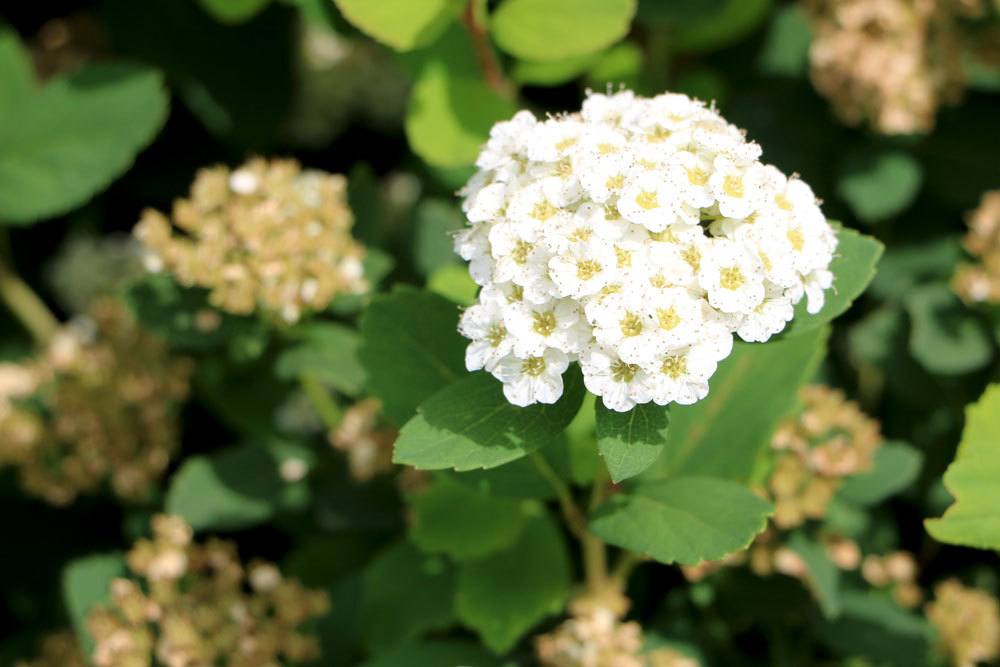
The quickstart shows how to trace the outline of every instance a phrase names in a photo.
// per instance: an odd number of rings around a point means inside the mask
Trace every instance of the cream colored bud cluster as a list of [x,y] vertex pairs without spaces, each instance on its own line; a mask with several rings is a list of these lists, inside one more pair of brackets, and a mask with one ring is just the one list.
[[1000,303],[1000,190],[992,190],[983,194],[979,206],[969,214],[967,221],[969,229],[963,241],[965,248],[976,261],[960,266],[953,281],[953,286],[957,294],[969,303]]
[[899,605],[908,608],[915,608],[923,601],[923,591],[917,583],[918,567],[915,557],[911,553],[904,551],[897,551],[882,555],[866,555],[861,566],[861,574],[868,583],[877,588],[889,588],[893,597]]
[[117,495],[128,500],[144,499],[164,472],[179,443],[178,405],[187,397],[192,366],[188,360],[171,357],[164,343],[143,330],[118,301],[106,298],[95,303],[88,316],[79,318],[60,330],[42,354],[23,364],[0,364],[0,463],[17,467],[24,490],[58,506],[71,503],[80,493],[93,492],[106,482]]
[[647,100],[626,90],[613,95],[589,94],[580,112],[540,121],[526,110],[495,126],[476,163],[479,169],[462,191],[463,209],[470,225],[456,237],[456,250],[481,288],[477,303],[462,313],[460,332],[471,341],[465,357],[468,370],[485,369],[502,382],[507,400],[518,406],[555,402],[563,392],[562,375],[572,361],[580,364],[586,386],[612,410],[627,411],[637,404],[692,404],[706,397],[717,364],[731,353],[734,333],[745,341],[762,342],[782,331],[805,296],[809,313],[817,313],[834,278],[828,269],[838,241],[808,184],[760,161],[762,149],[711,107],[681,94],[663,94]]
[[234,171],[221,165],[199,171],[188,198],[176,201],[171,219],[155,210],[147,210],[134,231],[147,250],[146,261],[149,270],[171,272],[182,285],[207,288],[211,304],[234,314],[247,315],[259,308],[292,324],[306,312],[324,310],[338,294],[359,294],[369,289],[363,275],[364,248],[349,234],[354,220],[346,201],[346,180],[341,176],[313,170],[304,170],[293,160],[266,160],[256,157]]
[[359,481],[366,481],[379,474],[392,469],[392,447],[398,434],[396,430],[381,420],[381,404],[377,399],[367,398],[356,403],[348,408],[336,430],[329,434],[329,439],[332,446],[346,454],[350,471],[353,478]]
[[301,625],[328,612],[329,602],[326,592],[307,589],[295,580],[285,578],[275,565],[256,561],[242,566],[233,543],[212,539],[203,544],[193,542],[191,528],[179,517],[159,515],[152,520],[153,538],[139,540],[125,558],[132,576],[112,581],[110,605],[98,607],[87,617],[87,628],[97,643],[92,658],[95,667],[189,667],[215,665],[222,667],[271,667],[312,661],[319,656],[318,639],[300,630]]
[[700,667],[698,661],[669,648],[664,648],[643,652],[643,631],[638,622],[621,620],[630,602],[619,594],[620,600],[602,600],[582,598],[571,604],[571,617],[548,634],[540,635],[535,638],[536,655],[541,667]]
[[87,667],[87,663],[75,634],[69,630],[65,630],[52,633],[44,637],[40,644],[38,655],[30,660],[17,661],[13,667]]
[[871,468],[874,451],[883,444],[879,423],[864,414],[855,402],[846,400],[842,392],[823,386],[815,385],[803,388],[799,395],[803,408],[801,413],[780,426],[772,441],[772,448],[777,451],[777,461],[768,483],[768,491],[775,504],[774,524],[785,529],[801,525],[806,519],[822,519],[833,496],[845,477]]
[[965,77],[963,73],[964,35],[958,20],[962,16],[977,12],[979,3],[945,0],[803,0],[802,4],[811,16],[814,35],[810,50],[811,78],[818,91],[830,100],[836,113],[846,124],[855,125],[867,122],[875,131],[886,134],[904,134],[928,132],[932,129],[939,106],[957,103],[965,87]]
[[937,585],[934,590],[935,600],[926,606],[926,615],[936,629],[941,648],[950,658],[954,667],[973,667],[977,664],[991,662],[1000,657],[1000,604],[996,597],[981,590],[964,586],[956,579],[950,579]]

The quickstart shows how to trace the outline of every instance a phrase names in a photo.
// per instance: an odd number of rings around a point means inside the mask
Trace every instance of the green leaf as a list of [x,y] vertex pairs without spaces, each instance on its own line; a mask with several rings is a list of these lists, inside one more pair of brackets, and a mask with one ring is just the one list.
[[137,153],[152,141],[167,116],[168,100],[161,76],[149,68],[119,64],[89,65],[51,82],[35,94],[22,96],[0,111],[0,222],[24,224],[62,214],[78,206],[105,188],[130,166]]
[[773,76],[800,77],[806,74],[808,66],[809,49],[812,38],[812,32],[803,8],[796,5],[789,4],[778,8],[774,13],[758,59],[758,68],[762,73]]
[[235,24],[247,21],[262,10],[271,0],[198,0],[200,5],[222,23]]
[[405,131],[412,150],[431,165],[441,167],[454,167],[470,165],[474,162],[492,127],[496,122],[510,118],[517,111],[512,102],[502,97],[485,83],[481,74],[470,66],[475,64],[475,57],[468,35],[456,26],[427,54],[412,89],[405,120]]
[[453,264],[440,267],[428,279],[427,287],[430,291],[440,295],[462,306],[469,306],[475,302],[478,291],[478,286],[470,277],[468,269],[465,265]]
[[822,327],[760,345],[737,342],[731,355],[723,361],[710,381],[710,394],[703,400],[691,406],[670,406],[671,424],[664,453],[644,475],[647,479],[678,475],[707,475],[742,481],[749,479],[759,453],[767,447],[776,425],[795,406],[798,387],[812,376],[824,355],[828,329]]
[[788,547],[802,558],[806,568],[806,582],[819,604],[824,616],[829,619],[838,617],[841,611],[840,588],[840,571],[830,558],[824,546],[807,536],[801,531],[795,531],[788,539]]
[[410,535],[412,541],[424,551],[445,554],[457,561],[482,557],[511,545],[519,536],[524,526],[525,518],[520,502],[491,496],[482,490],[469,487],[441,474],[435,480],[431,488],[417,495],[410,504],[413,517]]
[[387,548],[368,565],[364,575],[364,596],[362,606],[362,622],[364,642],[370,652],[379,653],[417,639],[427,631],[445,629],[456,622],[453,601],[455,593],[455,573],[443,558],[425,554],[408,542],[402,541]]
[[594,66],[600,56],[595,53],[587,53],[557,60],[539,61],[521,60],[516,62],[511,71],[511,78],[520,84],[546,86],[558,85],[571,81],[586,72]]
[[923,172],[919,162],[909,154],[899,151],[892,150],[876,152],[870,151],[849,156],[843,165],[837,184],[837,192],[848,204],[859,219],[869,223],[876,223],[901,213],[912,203],[920,189],[923,179]]
[[902,608],[890,598],[875,591],[845,591],[842,595],[842,614],[834,621],[829,621],[820,628],[819,635],[823,642],[845,658],[862,656],[870,659],[875,664],[896,667],[922,667],[929,664],[928,658],[934,632],[929,622],[921,616]]
[[680,24],[671,35],[670,45],[673,50],[684,52],[704,52],[720,49],[740,40],[756,29],[769,13],[774,0],[727,0],[723,9],[703,14],[697,19]]
[[944,375],[958,375],[974,371],[986,365],[993,357],[993,342],[989,331],[973,312],[967,309],[946,284],[931,284],[913,288],[905,298],[905,305],[911,320],[909,348],[912,355],[923,367],[932,373]]
[[596,414],[596,433],[599,451],[605,462],[613,482],[617,483],[642,472],[655,462],[660,455],[667,441],[669,419],[668,408],[651,403],[637,405],[627,412],[618,412],[607,409],[601,401],[595,404]]
[[627,87],[636,88],[640,85],[640,77],[645,56],[641,48],[632,42],[624,42],[611,47],[601,54],[592,68],[587,73],[587,81],[599,89],[610,85],[614,86],[623,84]]
[[773,510],[772,506],[741,484],[711,477],[675,477],[668,480],[641,482],[627,492],[614,495],[596,510],[590,521],[590,527],[594,534],[609,543],[641,555],[648,555],[660,562],[692,565],[705,560],[716,560],[748,546],[754,537],[766,528],[767,518]]
[[365,382],[365,370],[357,356],[361,343],[361,337],[355,330],[343,325],[326,322],[311,322],[297,327],[290,332],[299,342],[281,353],[275,363],[275,374],[280,378],[295,382],[303,375],[309,376],[329,385],[348,396],[357,396],[362,392]]
[[612,45],[627,34],[636,9],[636,0],[504,0],[491,16],[491,32],[501,49],[519,58],[534,61],[552,61],[594,52]]
[[362,664],[362,667],[423,667],[453,665],[465,667],[500,667],[500,661],[488,653],[479,645],[470,641],[456,640],[433,640],[419,643],[408,644],[388,653],[376,657]]
[[123,556],[119,552],[85,557],[71,561],[64,569],[62,575],[62,591],[64,604],[83,652],[87,657],[93,653],[94,644],[86,625],[87,615],[95,606],[108,600],[112,580],[126,575],[126,568]]
[[487,373],[474,373],[445,388],[420,405],[417,415],[404,426],[395,444],[394,462],[428,470],[451,468],[459,471],[495,467],[520,458],[550,442],[563,431],[577,413],[583,398],[583,382],[578,370],[574,366],[564,377],[564,395],[553,405],[535,405],[525,408],[511,405],[503,395],[501,383]]
[[465,376],[464,357],[465,340],[457,333],[459,311],[456,305],[437,295],[409,287],[397,287],[392,293],[375,297],[361,318],[360,326],[363,342],[359,352],[361,362],[367,372],[369,392],[382,401],[384,412],[397,426],[406,423],[414,414],[421,403],[440,389]]
[[561,531],[547,515],[531,519],[514,545],[480,560],[463,563],[459,571],[456,605],[459,620],[479,633],[485,644],[496,653],[503,653],[512,648],[525,633],[547,616],[560,612],[568,599],[571,582],[569,555]]
[[457,18],[465,4],[463,0],[346,0],[334,0],[344,17],[359,29],[373,38],[399,51],[408,51],[429,44],[442,34],[449,24]]
[[312,458],[308,449],[296,445],[286,446],[250,444],[226,449],[211,456],[200,455],[187,458],[173,477],[166,495],[165,506],[167,512],[181,516],[196,530],[235,530],[263,523],[280,511],[291,496],[290,490],[298,486],[302,492],[308,490],[303,480],[287,482],[281,476],[281,462],[290,459],[298,459],[308,466]]
[[30,58],[28,53],[21,44],[16,33],[0,24],[0,118],[8,108],[34,92],[36,86],[34,74]]
[[429,276],[442,267],[451,264],[461,264],[461,260],[453,249],[453,234],[465,227],[465,219],[460,210],[451,202],[443,199],[426,199],[418,204],[415,211],[414,227],[413,256],[415,267],[425,276]]
[[838,244],[835,256],[830,265],[830,270],[834,275],[834,281],[831,289],[826,290],[824,306],[819,313],[809,314],[806,310],[805,298],[796,306],[794,318],[785,330],[784,335],[792,335],[809,330],[831,321],[846,311],[874,278],[877,265],[884,249],[883,244],[873,238],[834,223],[837,230]]
[[872,469],[846,478],[838,491],[838,496],[848,501],[864,505],[875,505],[907,488],[918,477],[923,461],[923,454],[906,443],[890,441],[885,443],[875,451]]
[[1000,550],[1000,488],[996,482],[1000,477],[1000,384],[991,384],[977,402],[966,409],[966,423],[955,459],[944,475],[945,486],[956,502],[938,519],[929,519],[924,522],[928,532],[938,541],[985,549]]

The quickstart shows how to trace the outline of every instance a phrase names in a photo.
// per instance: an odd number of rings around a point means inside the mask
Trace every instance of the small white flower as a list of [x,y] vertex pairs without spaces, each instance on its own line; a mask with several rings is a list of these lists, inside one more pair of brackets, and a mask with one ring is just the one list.
[[708,301],[711,306],[726,313],[747,313],[760,304],[764,297],[764,289],[763,278],[759,260],[752,255],[745,246],[729,240],[717,239],[712,242],[709,253],[701,259],[698,275],[699,284],[708,293]]
[[503,383],[504,395],[511,404],[524,407],[537,403],[551,404],[556,402],[563,392],[563,384],[562,375],[568,367],[569,360],[566,354],[559,350],[549,348],[539,355],[522,358],[512,355],[505,356],[492,370],[492,374]]
[[577,353],[589,339],[590,333],[577,303],[570,299],[548,301],[545,305],[525,302],[514,304],[504,310],[504,324],[513,337],[513,352],[521,357],[537,356],[546,348],[556,348],[568,353]]
[[672,402],[684,405],[692,404],[704,398],[709,392],[708,380],[716,370],[717,363],[710,349],[700,345],[689,346],[664,352],[656,361],[655,367],[649,374],[649,382],[652,394],[652,400],[659,405],[666,405]]
[[465,362],[468,370],[472,371],[482,369],[492,370],[501,359],[510,353],[513,347],[513,338],[508,334],[504,318],[504,309],[500,301],[490,300],[470,307],[463,312],[459,325],[459,332],[472,341],[466,348]]
[[721,215],[731,218],[748,218],[764,203],[766,195],[765,186],[767,173],[762,166],[755,164],[745,167],[739,165],[727,156],[717,156],[714,162],[714,170],[709,181],[712,192],[716,199]]
[[792,318],[794,313],[794,308],[790,298],[781,292],[774,294],[768,294],[762,302],[752,311],[745,315],[736,332],[745,342],[766,342],[771,336],[781,332]]
[[585,385],[590,392],[602,397],[603,403],[608,409],[623,412],[629,410],[637,404],[649,402],[652,398],[648,374],[639,365],[626,363],[613,353],[598,346],[591,346],[585,350],[580,359]]

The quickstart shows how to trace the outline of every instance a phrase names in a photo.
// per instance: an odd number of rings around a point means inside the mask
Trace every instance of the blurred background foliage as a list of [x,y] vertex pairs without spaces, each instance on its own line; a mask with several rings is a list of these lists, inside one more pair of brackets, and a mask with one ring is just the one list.
[[[665,0],[493,1],[251,0],[47,0],[6,4],[0,54],[0,219],[9,224],[4,240],[14,265],[61,318],[84,312],[96,297],[135,278],[142,269],[127,237],[145,207],[167,210],[203,165],[240,163],[252,155],[291,156],[312,168],[348,175],[355,236],[371,249],[365,273],[374,282],[423,284],[461,304],[472,295],[448,234],[464,224],[452,194],[464,182],[490,125],[525,107],[542,114],[577,108],[584,90],[626,85],[645,95],[672,90],[709,100],[764,147],[764,160],[804,178],[823,200],[827,216],[880,239],[887,246],[871,288],[836,325],[817,379],[841,388],[879,421],[886,439],[911,443],[924,462],[902,493],[863,516],[844,513],[837,520],[878,550],[901,549],[914,554],[926,583],[956,573],[994,593],[999,587],[996,554],[940,545],[925,533],[921,519],[939,515],[951,501],[940,481],[960,439],[965,410],[996,377],[1000,314],[989,286],[1000,279],[995,241],[965,242],[968,217],[988,190],[1000,188],[1000,7],[985,0]],[[359,484],[357,470],[316,442],[323,425],[295,388],[306,367],[337,368],[318,380],[347,399],[360,398],[364,371],[353,358],[321,359],[325,351],[358,345],[353,328],[305,327],[278,334],[255,319],[226,316],[207,333],[197,326],[198,297],[168,282],[146,279],[128,288],[126,297],[143,323],[198,360],[191,400],[183,405],[180,455],[167,472],[168,485],[138,503],[122,505],[109,493],[80,497],[71,507],[52,507],[24,495],[10,469],[0,472],[5,549],[0,550],[0,664],[28,655],[41,632],[67,624],[62,569],[76,557],[121,549],[147,530],[150,516],[164,504],[199,527],[225,533],[246,553],[279,562],[307,585],[328,590],[334,610],[322,622],[323,664],[354,664],[375,645],[399,644],[454,620],[438,609],[407,609],[396,630],[364,624],[372,605],[399,604],[410,576],[392,563],[407,556],[380,549],[395,540],[403,523],[399,487],[383,475]],[[912,648],[924,631],[856,594],[842,603],[854,613],[825,620],[800,586],[736,571],[720,585],[686,584],[677,570],[641,569],[632,590],[635,614],[666,634],[688,638],[711,664],[834,664],[861,655],[870,664],[923,665]],[[20,147],[65,136],[68,179],[48,179],[16,159]],[[32,349],[28,334],[3,310],[0,358],[17,361]],[[468,650],[457,645],[374,664],[439,664]],[[424,555],[429,563],[413,570],[424,595],[433,596],[441,564]],[[31,106],[5,118],[7,94],[38,85]],[[960,267],[978,260],[986,267],[975,283],[955,280]],[[997,205],[980,215],[983,237],[1000,226]],[[350,297],[333,305],[335,316],[348,320],[361,304]],[[18,74],[16,44],[21,42],[36,83]],[[290,459],[307,466],[310,475],[281,468]],[[207,486],[222,499],[206,505],[199,494]]]

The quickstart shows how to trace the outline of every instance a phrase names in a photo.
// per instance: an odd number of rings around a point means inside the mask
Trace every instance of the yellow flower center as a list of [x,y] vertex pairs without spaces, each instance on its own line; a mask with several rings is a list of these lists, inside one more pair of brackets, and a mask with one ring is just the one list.
[[618,268],[626,268],[631,266],[632,256],[632,252],[615,245],[615,253]]
[[620,329],[624,337],[633,337],[641,334],[643,327],[641,318],[637,314],[631,313],[627,313],[620,321]]
[[668,332],[680,324],[682,320],[672,305],[671,307],[657,310],[657,315],[660,327]]
[[604,213],[606,220],[611,221],[620,220],[621,216],[615,204],[611,203],[607,203],[604,207]]
[[606,181],[605,185],[608,190],[617,190],[621,188],[624,184],[625,179],[624,175],[619,175],[610,176]]
[[619,360],[612,364],[611,368],[610,368],[613,379],[617,382],[631,382],[640,369],[638,365],[634,364],[628,364]]
[[618,149],[614,144],[608,143],[602,143],[598,145],[598,152],[602,155],[607,155],[619,152]]
[[791,203],[783,193],[780,193],[775,196],[774,200],[778,207],[782,209],[787,211],[791,211],[793,207]]
[[531,212],[531,216],[541,221],[546,221],[558,212],[558,209],[546,200],[536,203]]
[[665,357],[660,371],[665,375],[673,379],[677,379],[687,372],[687,368],[686,357],[679,355],[670,355]]
[[569,158],[564,158],[558,162],[555,169],[556,174],[561,177],[565,178],[573,174],[573,170],[571,162]]
[[541,336],[546,337],[552,334],[556,330],[557,322],[553,311],[537,312],[533,313],[533,330]]
[[523,361],[521,369],[523,374],[533,377],[537,377],[544,373],[546,367],[546,363],[544,358],[540,356],[535,357],[531,357]]
[[581,280],[589,280],[601,271],[602,267],[599,263],[593,260],[582,260],[577,263],[577,277]]
[[709,176],[704,170],[697,168],[687,169],[687,176],[690,184],[698,186],[703,186],[708,182]]
[[729,290],[735,290],[739,288],[745,283],[745,279],[741,271],[738,267],[728,267],[722,269],[720,273],[720,286]]
[[555,144],[556,151],[562,152],[572,147],[577,143],[577,138],[571,137],[562,140]]
[[669,286],[669,282],[663,274],[659,273],[649,278],[649,282],[652,287],[659,289],[665,288]]
[[723,183],[723,189],[726,194],[731,197],[742,198],[744,195],[744,186],[742,178],[738,176],[726,176]]
[[694,245],[687,246],[681,254],[682,259],[691,266],[693,270],[698,270],[700,265],[701,254]]
[[515,263],[524,265],[533,249],[533,245],[530,243],[523,240],[518,240],[511,254],[511,257]]
[[504,326],[499,324],[496,324],[491,327],[486,336],[486,339],[492,347],[497,347],[506,337],[507,332]]
[[642,191],[636,198],[636,203],[642,208],[646,210],[654,209],[659,207],[659,205],[656,192]]
[[804,246],[804,238],[801,232],[795,228],[787,232],[787,237],[791,245],[796,252],[798,252],[802,250]]

